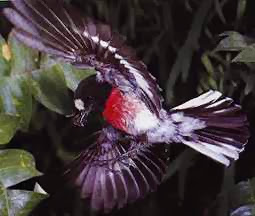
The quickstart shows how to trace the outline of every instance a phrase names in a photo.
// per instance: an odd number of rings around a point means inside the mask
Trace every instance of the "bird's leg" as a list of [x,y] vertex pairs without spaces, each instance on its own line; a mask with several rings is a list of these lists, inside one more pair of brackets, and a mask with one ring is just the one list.
[[130,145],[126,153],[125,153],[119,157],[118,157],[116,161],[123,163],[124,165],[128,165],[132,164],[129,160],[134,158],[138,155],[139,151],[145,147],[148,143],[147,135],[146,134],[142,134],[142,135],[134,137],[135,136],[129,137],[130,141]]
[[141,150],[145,148],[148,144],[147,134],[143,134],[139,136],[125,136],[124,140],[127,140],[123,143],[119,143],[121,138],[121,134],[117,131],[110,127],[106,127],[108,128],[104,128],[104,133],[98,138],[98,142],[100,143],[99,147],[103,148],[106,154],[107,151],[111,151],[111,149],[117,147],[114,145],[121,145],[127,150],[121,154],[114,158],[108,159],[104,159],[104,157],[99,159],[94,162],[94,165],[101,166],[109,165],[108,166],[109,171],[113,171],[115,170],[110,168],[113,167],[115,163],[121,163],[126,166],[131,166],[134,162],[133,160],[135,159]]

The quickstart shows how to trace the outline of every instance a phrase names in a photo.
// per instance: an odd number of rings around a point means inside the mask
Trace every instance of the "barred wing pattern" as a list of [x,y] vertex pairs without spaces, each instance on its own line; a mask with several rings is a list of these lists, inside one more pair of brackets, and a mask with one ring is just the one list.
[[[142,147],[137,149],[138,143],[133,143],[133,145],[128,145],[128,143],[117,140],[113,141],[109,136],[109,132],[105,133],[103,129],[95,144],[78,156],[76,160],[71,163],[65,174],[68,176],[70,181],[80,188],[81,198],[90,198],[91,208],[96,211],[100,211],[109,212],[113,207],[121,208],[128,203],[135,201],[140,198],[144,197],[149,192],[156,190],[158,184],[160,184],[165,173],[166,167],[162,152],[164,148],[164,145],[158,145]],[[135,145],[135,148],[130,147]]]
[[162,99],[159,93],[159,88],[153,76],[148,71],[146,67],[136,56],[134,50],[124,44],[123,38],[118,34],[113,32],[109,26],[104,24],[98,23],[91,19],[83,16],[79,11],[66,4],[61,0],[11,0],[15,9],[10,8],[4,9],[4,15],[15,25],[14,33],[17,38],[24,43],[29,46],[71,63],[79,67],[86,68],[91,67],[96,69],[100,74],[99,79],[107,82],[114,86],[119,88],[123,91],[134,91],[153,113],[158,115],[161,108]]

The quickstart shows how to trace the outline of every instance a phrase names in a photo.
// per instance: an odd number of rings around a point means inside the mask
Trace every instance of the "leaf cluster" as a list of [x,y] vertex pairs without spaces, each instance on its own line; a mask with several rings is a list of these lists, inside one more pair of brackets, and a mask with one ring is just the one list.
[[[50,110],[63,115],[71,114],[72,110],[72,96],[71,91],[76,88],[80,80],[92,74],[94,71],[83,71],[75,69],[67,64],[61,64],[51,59],[47,55],[42,55],[36,51],[26,47],[15,39],[11,32],[7,41],[0,35],[0,145],[5,149],[4,145],[8,144],[18,131],[25,133],[30,130],[32,116],[36,115],[36,110],[38,102]],[[37,192],[9,189],[11,187],[21,182],[42,174],[36,170],[33,156],[29,153],[22,150],[6,149],[0,151],[0,215],[7,216],[23,216],[28,215],[39,202],[47,197],[47,195]]]

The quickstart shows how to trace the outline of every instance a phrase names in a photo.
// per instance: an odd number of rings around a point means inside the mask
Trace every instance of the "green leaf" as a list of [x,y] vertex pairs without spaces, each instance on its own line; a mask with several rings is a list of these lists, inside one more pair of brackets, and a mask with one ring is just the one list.
[[231,216],[247,216],[245,215],[254,216],[255,214],[255,178],[249,179],[251,180],[239,182],[231,191],[229,197],[231,198],[230,201],[232,211]]
[[38,184],[40,183],[36,183],[34,188],[34,192],[47,195],[47,192]]
[[255,216],[255,205],[244,205],[246,206],[242,206],[235,210],[231,212],[230,216]]
[[48,68],[43,68],[32,72],[32,77],[33,81],[32,83],[33,89],[33,93],[36,99],[46,107],[51,110],[60,114],[69,115],[72,111],[72,100],[68,92],[68,87],[67,89],[65,78],[60,66],[61,65],[55,64]]
[[59,61],[53,59],[48,55],[43,54],[41,58],[40,64],[40,68],[49,68],[55,65],[57,65],[64,75],[67,87],[74,92],[76,88],[77,88],[80,81],[96,73],[96,71],[92,69],[89,70],[79,69],[78,68],[73,66],[72,64],[66,63]]
[[254,63],[255,61],[255,44],[252,45],[247,47],[240,52],[232,61],[235,62],[239,62]]
[[20,126],[23,130],[27,129],[31,118],[32,112],[32,95],[29,83],[29,79],[24,75],[15,75],[17,76],[7,77],[2,77],[0,80],[0,109],[1,113],[9,114],[15,116],[20,117]]
[[239,23],[240,25],[240,22],[242,19],[246,11],[247,5],[247,0],[238,0],[237,12],[236,21],[236,27]]
[[10,50],[8,45],[2,36],[0,34],[0,76],[7,75],[9,74],[10,68],[10,59],[11,55]]
[[0,144],[5,144],[9,142],[15,134],[18,128],[20,122],[20,118],[18,117],[5,114],[1,113],[0,116]]
[[12,54],[11,61],[11,74],[21,74],[31,72],[31,71],[36,69],[37,68],[39,52],[35,50],[28,47],[21,43],[16,39],[12,33],[9,35],[8,42],[8,43],[11,49],[11,56]]
[[36,205],[44,199],[48,197],[47,193],[41,193],[42,189],[38,190],[39,186],[37,185],[35,192],[30,191],[18,190],[11,190],[6,188],[17,184],[33,177],[40,176],[41,174],[35,167],[35,162],[33,156],[29,153],[25,151],[21,150],[12,149],[10,150],[1,150],[0,153],[0,216],[25,216],[29,215]]
[[48,197],[47,195],[30,191],[18,190],[11,190],[7,189],[2,186],[0,186],[0,207],[1,205],[0,211],[0,215],[3,216],[28,216],[31,212],[40,202]]
[[86,70],[78,69],[73,66],[70,64],[61,64],[60,66],[64,73],[66,81],[68,88],[72,90],[73,92],[77,88],[80,81],[96,73],[95,70]]
[[33,177],[40,176],[41,174],[35,167],[35,162],[33,156],[29,153],[25,151],[21,150],[12,149],[8,150],[1,150],[0,153],[0,184],[4,187],[6,188],[17,184]]
[[201,58],[201,61],[204,66],[209,74],[212,75],[213,75],[214,71],[214,68],[212,63],[207,53],[204,53]]
[[215,50],[218,51],[239,51],[245,48],[253,42],[254,42],[254,40],[237,32],[232,31],[228,31],[221,34],[219,35],[222,37],[226,37],[220,41]]
[[251,204],[255,204],[255,178],[252,178],[252,179],[238,183],[231,192],[231,204],[232,208],[236,208],[244,205]]

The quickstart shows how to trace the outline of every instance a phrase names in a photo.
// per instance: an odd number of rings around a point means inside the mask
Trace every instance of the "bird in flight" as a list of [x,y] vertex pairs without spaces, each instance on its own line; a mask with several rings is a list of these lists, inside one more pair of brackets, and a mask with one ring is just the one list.
[[51,55],[53,57],[83,69],[94,68],[96,74],[80,82],[74,94],[74,105],[73,124],[84,127],[91,112],[98,112],[105,121],[104,125],[97,139],[93,145],[81,153],[77,159],[70,166],[66,173],[70,174],[74,182],[80,189],[82,198],[90,198],[92,209],[106,212],[115,207],[119,208],[144,196],[149,192],[154,190],[161,181],[165,171],[166,163],[157,149],[164,143],[182,143],[211,158],[218,162],[228,166],[231,160],[237,160],[249,137],[248,124],[246,116],[239,105],[235,104],[231,98],[225,97],[218,91],[211,90],[174,108],[167,110],[162,106],[163,99],[155,78],[149,72],[146,66],[136,55],[134,50],[125,44],[123,37],[119,34],[113,31],[109,25],[101,23],[83,15],[79,10],[65,3],[61,0],[11,0],[13,7],[4,9],[4,14],[14,26],[13,33],[18,40],[30,47]]

